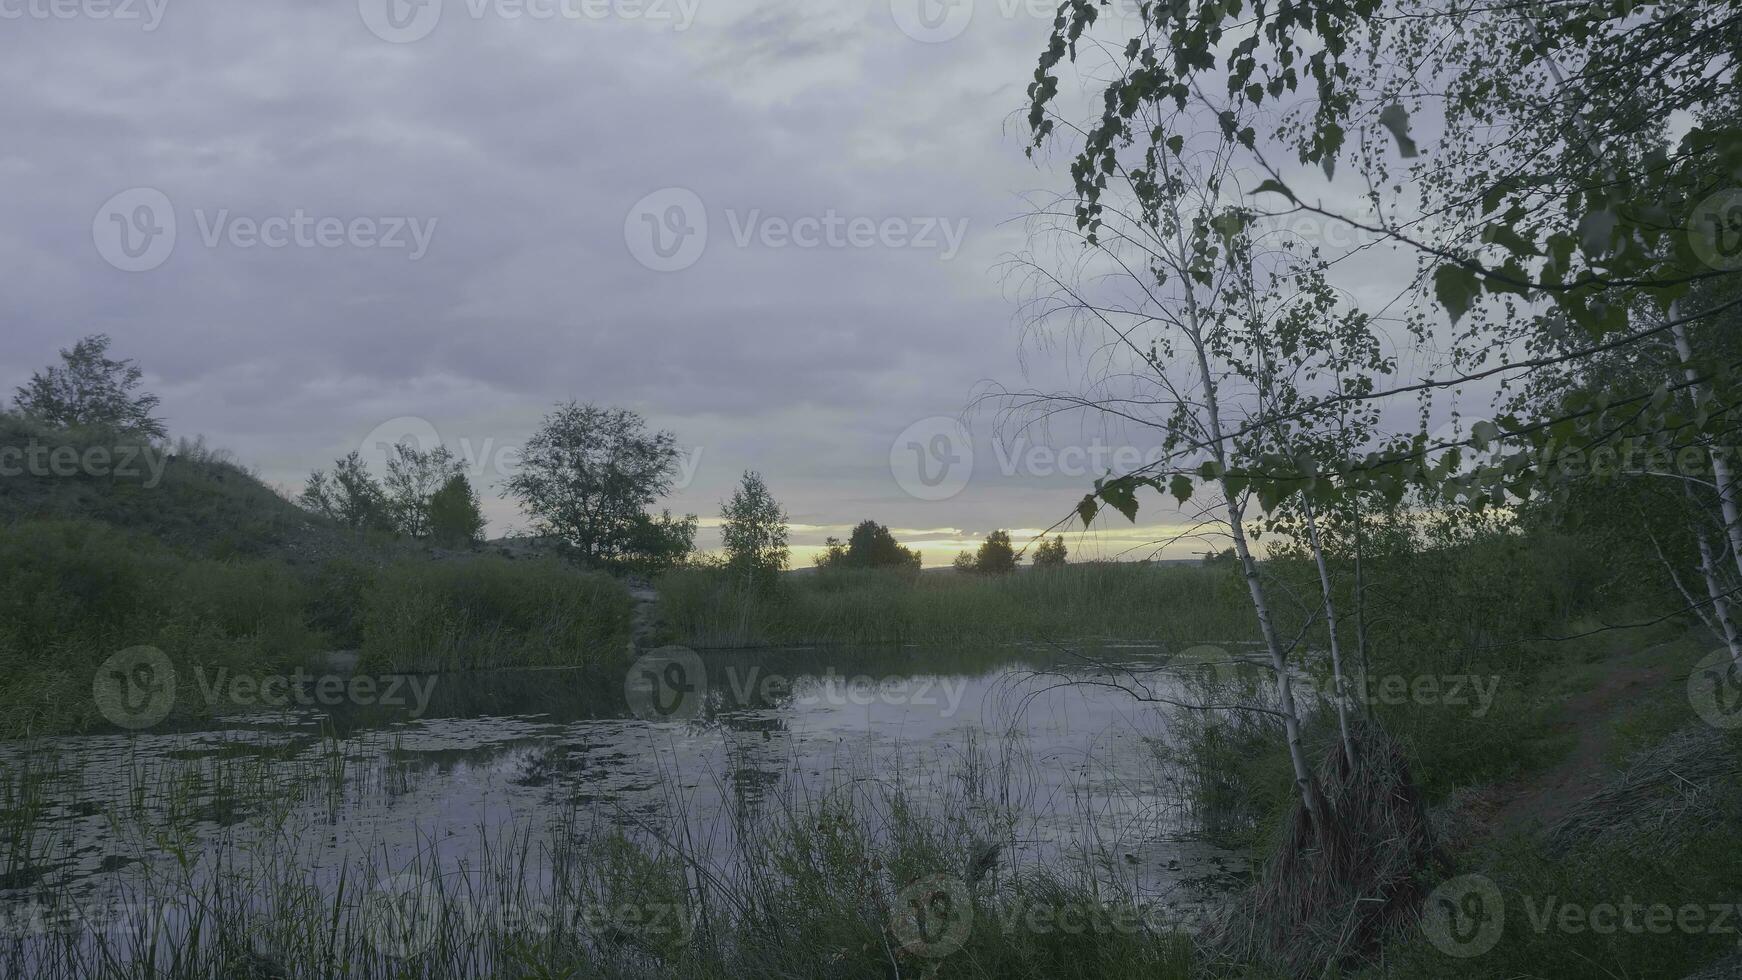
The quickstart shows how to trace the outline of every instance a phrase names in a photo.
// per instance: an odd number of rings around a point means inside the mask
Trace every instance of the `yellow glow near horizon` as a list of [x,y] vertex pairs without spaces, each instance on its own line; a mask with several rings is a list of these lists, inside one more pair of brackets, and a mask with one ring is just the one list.
[[[1192,559],[1213,548],[1227,547],[1226,543],[1212,543],[1201,538],[1175,539],[1186,530],[1186,526],[1165,524],[1055,531],[1064,538],[1071,561],[1109,560],[1114,561],[1134,561],[1146,559]],[[913,529],[891,528],[892,533],[901,545],[920,552],[924,568],[948,567],[959,552],[975,552],[988,532],[970,532],[955,528]],[[790,543],[790,568],[808,568],[827,548],[822,542],[807,541]],[[793,525],[790,530],[793,537],[833,536],[844,539],[852,526]],[[1031,550],[1037,545],[1041,528],[1008,528],[1014,548]]]

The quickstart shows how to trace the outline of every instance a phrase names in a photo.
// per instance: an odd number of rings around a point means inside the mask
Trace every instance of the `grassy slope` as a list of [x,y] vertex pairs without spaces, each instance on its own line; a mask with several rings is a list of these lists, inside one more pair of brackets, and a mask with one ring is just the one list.
[[[1584,978],[1594,976],[1683,978],[1736,949],[1738,924],[1734,919],[1721,931],[1646,928],[1646,913],[1635,914],[1634,928],[1585,925],[1582,911],[1631,903],[1675,909],[1735,906],[1742,856],[1735,845],[1735,828],[1742,823],[1742,796],[1732,779],[1670,776],[1661,787],[1646,787],[1624,801],[1592,795],[1623,781],[1634,786],[1657,765],[1644,755],[1672,738],[1695,740],[1706,763],[1742,772],[1742,740],[1708,727],[1689,705],[1688,680],[1692,667],[1712,646],[1702,632],[1666,636],[1660,631],[1640,638],[1617,637],[1575,653],[1542,674],[1540,761],[1512,780],[1473,786],[1444,808],[1453,826],[1464,828],[1450,840],[1455,873],[1481,875],[1493,881],[1505,899],[1504,924],[1494,948],[1463,960],[1445,955],[1414,930],[1397,937],[1371,976]],[[1566,926],[1543,910],[1577,909]],[[1580,816],[1586,830],[1561,829],[1569,816]]]
[[[156,479],[142,462],[136,476],[0,475],[0,717],[0,736],[74,730],[100,723],[90,692],[95,669],[112,653],[140,644],[161,648],[177,666],[272,672],[314,662],[325,650],[361,649],[364,667],[378,670],[451,669],[498,665],[605,663],[623,655],[630,605],[623,588],[607,576],[579,571],[547,558],[514,558],[504,553],[452,554],[379,535],[361,536],[309,516],[240,467],[197,446],[182,446]],[[109,443],[103,434],[50,430],[0,412],[0,447],[37,444],[85,449]],[[180,697],[177,711],[198,712],[207,708]]]
[[[1536,927],[1546,901],[1587,909],[1630,902],[1671,907],[1734,905],[1742,864],[1734,829],[1742,823],[1742,793],[1735,786],[1671,779],[1669,788],[1646,792],[1621,807],[1611,802],[1593,810],[1592,795],[1624,778],[1637,782],[1641,756],[1673,738],[1701,738],[1742,772],[1742,739],[1714,732],[1697,717],[1686,694],[1689,672],[1712,645],[1702,631],[1666,624],[1646,630],[1608,632],[1565,645],[1533,671],[1505,676],[1493,709],[1478,718],[1467,708],[1433,705],[1378,706],[1377,717],[1405,744],[1442,834],[1448,864],[1427,883],[1470,873],[1494,881],[1505,899],[1504,925],[1497,945],[1478,955],[1454,958],[1437,948],[1413,925],[1393,935],[1359,977],[1464,979],[1493,978],[1685,977],[1736,947],[1736,935],[1615,929]],[[1290,803],[1287,761],[1270,737],[1240,740],[1223,731],[1198,764],[1222,776],[1216,787],[1255,811],[1246,824],[1252,844],[1278,838],[1280,815]],[[1602,829],[1640,822],[1650,828],[1641,835],[1554,835],[1555,826],[1575,813]],[[1310,727],[1315,755],[1335,738],[1331,721],[1321,713]],[[1246,976],[1270,976],[1257,968]]]

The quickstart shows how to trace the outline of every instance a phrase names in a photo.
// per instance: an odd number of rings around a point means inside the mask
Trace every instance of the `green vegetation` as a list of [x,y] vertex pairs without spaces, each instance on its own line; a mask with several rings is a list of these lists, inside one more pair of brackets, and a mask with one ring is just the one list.
[[518,471],[505,484],[539,533],[552,537],[590,566],[616,569],[655,570],[679,564],[691,554],[698,520],[692,515],[676,519],[667,511],[655,518],[645,509],[672,490],[681,458],[672,432],[647,432],[645,420],[635,412],[570,401],[549,412],[521,450]]
[[628,640],[630,602],[623,588],[605,573],[579,571],[555,558],[513,561],[488,555],[460,561],[397,561],[379,569],[364,597],[360,668],[376,671],[430,671],[486,668],[617,663]]
[[[1018,817],[997,761],[980,758],[981,779],[953,790],[954,819],[928,820],[899,789],[843,783],[793,799],[774,812],[736,808],[725,814],[726,842],[703,855],[650,830],[624,829],[574,806],[560,810],[551,827],[517,822],[480,850],[478,864],[459,873],[439,860],[436,840],[418,841],[411,861],[387,877],[365,856],[350,857],[323,885],[311,869],[311,853],[326,846],[299,833],[271,833],[262,848],[223,848],[210,867],[170,864],[131,894],[137,915],[114,923],[70,893],[50,892],[38,898],[49,919],[86,910],[106,927],[43,933],[34,944],[0,939],[0,970],[41,980],[115,980],[138,976],[137,964],[163,958],[151,975],[171,980],[295,977],[390,978],[679,978],[784,977],[850,980],[935,975],[1033,980],[1184,980],[1193,975],[1194,943],[1153,907],[1141,905],[1119,885],[1083,871],[1014,869],[986,844],[988,827]],[[283,826],[284,804],[301,799],[344,801],[349,787],[379,785],[393,773],[327,742],[314,753],[242,753],[128,766],[127,786],[107,813],[117,844],[191,840],[200,821],[253,812],[269,826]],[[0,820],[15,854],[38,857],[53,846],[40,823],[42,800],[81,781],[81,774],[31,762],[29,767],[0,769]],[[199,929],[176,935],[151,916],[162,908],[187,912]]]
[[1243,607],[1240,582],[1226,570],[1209,570],[1191,565],[1085,564],[1068,565],[1052,574],[981,576],[878,570],[829,570],[785,576],[774,591],[745,589],[729,577],[704,569],[673,570],[658,578],[662,616],[679,641],[695,647],[737,647],[800,643],[907,643],[936,644],[1105,640],[1186,644],[1246,640],[1254,635],[1249,608]]
[[0,704],[8,736],[83,727],[98,720],[90,693],[97,666],[121,649],[142,645],[160,647],[179,666],[284,668],[322,650],[322,638],[304,622],[308,596],[300,577],[281,561],[262,558],[219,558],[185,556],[147,536],[93,522],[53,520],[0,527]]
[[[138,432],[91,425],[67,429],[0,411],[0,452],[12,450],[0,489],[0,733],[10,737],[84,729],[103,723],[92,701],[92,681],[100,664],[123,649],[146,645],[161,650],[188,683],[178,685],[176,716],[212,711],[191,679],[200,671],[290,672],[301,667],[321,668],[329,651],[362,649],[362,665],[372,670],[445,670],[497,665],[616,665],[626,653],[629,599],[621,586],[603,573],[585,572],[555,560],[463,551],[440,558],[384,528],[354,530],[296,507],[223,455],[195,442],[166,447]],[[380,503],[425,501],[427,507],[401,506],[402,515],[417,511],[431,540],[466,549],[477,510],[469,488],[456,473],[426,500],[416,479]]]
[[977,573],[985,575],[1004,575],[1015,571],[1017,567],[1017,557],[1011,543],[1009,533],[1004,530],[995,530],[989,534],[976,551],[972,569]]
[[53,427],[68,428],[98,427],[125,432],[148,439],[162,438],[166,433],[161,421],[152,415],[160,401],[156,395],[136,393],[144,372],[130,359],[113,359],[106,356],[112,339],[104,334],[95,334],[60,352],[62,363],[34,374],[28,383],[16,390],[16,410],[26,417]]
[[722,505],[721,535],[726,568],[741,580],[752,580],[761,585],[770,584],[775,576],[786,569],[789,557],[787,517],[758,473],[746,471],[730,499]]
[[[1292,968],[1253,948],[1211,971],[1211,975],[1289,976],[1307,963],[1336,960],[1354,976],[1586,978],[1592,961],[1615,965],[1616,975],[1682,977],[1733,946],[1733,936],[1535,927],[1546,901],[1586,909],[1626,901],[1674,908],[1732,903],[1738,864],[1722,855],[1742,807],[1732,780],[1742,769],[1742,742],[1705,724],[1689,706],[1687,677],[1713,640],[1682,622],[1648,615],[1669,600],[1673,587],[1652,577],[1615,580],[1599,550],[1615,555],[1610,535],[1574,538],[1537,525],[1442,515],[1395,525],[1383,521],[1366,557],[1376,584],[1369,600],[1367,683],[1357,711],[1396,739],[1431,815],[1444,865],[1422,869],[1421,896],[1456,874],[1482,875],[1505,895],[1506,926],[1496,946],[1475,960],[1450,956],[1430,942],[1412,915],[1384,932],[1375,946],[1338,949],[1336,938],[1302,929],[1289,949],[1301,957]],[[1199,832],[1220,843],[1287,855],[1299,808],[1286,746],[1275,715],[1238,711],[1184,716],[1159,757],[1178,776]],[[1275,708],[1275,690],[1261,671],[1206,671],[1194,683],[1195,701]],[[1306,711],[1304,740],[1312,759],[1337,760],[1338,726],[1329,699],[1317,698]],[[1382,680],[1453,677],[1491,685],[1491,701],[1445,696],[1447,684],[1386,698]],[[1282,591],[1305,589],[1316,575],[1303,554],[1285,545],[1263,567]],[[1302,664],[1329,691],[1329,668],[1320,653]],[[1296,613],[1283,629],[1307,628],[1323,644],[1323,625],[1308,626]],[[1333,552],[1346,583],[1348,553]],[[1230,930],[1261,927],[1236,915]],[[1604,624],[1636,622],[1650,624],[1614,630]]]
[[824,571],[835,571],[885,569],[917,573],[921,566],[921,555],[899,544],[888,527],[867,519],[854,527],[846,544],[833,537],[827,538],[825,552],[814,559],[817,568]]
[[443,445],[425,449],[405,441],[392,447],[385,480],[378,482],[369,472],[356,450],[335,462],[332,471],[314,470],[297,501],[302,508],[352,530],[387,532],[415,539],[429,539],[444,545],[461,547],[479,542],[485,524],[476,495],[463,471],[463,463]]
[[1063,539],[1062,535],[1056,535],[1050,539],[1044,539],[1037,545],[1033,560],[1034,568],[1052,568],[1061,567],[1067,563],[1068,551]]

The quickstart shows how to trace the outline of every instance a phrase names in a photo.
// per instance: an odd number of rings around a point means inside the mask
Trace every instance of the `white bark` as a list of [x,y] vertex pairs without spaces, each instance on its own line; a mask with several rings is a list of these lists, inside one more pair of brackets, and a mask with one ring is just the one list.
[[1310,544],[1315,560],[1320,581],[1332,666],[1336,708],[1344,754],[1351,773],[1357,769],[1357,757],[1348,722],[1348,692],[1343,669],[1342,654],[1339,640],[1337,615],[1328,568],[1317,527],[1316,518],[1311,502],[1308,498],[1305,502],[1305,514]]
[[[1262,637],[1270,658],[1278,693],[1279,709],[1284,720],[1286,742],[1299,794],[1317,837],[1324,838],[1326,817],[1320,795],[1305,754],[1300,720],[1293,692],[1292,680],[1263,586],[1244,531],[1243,508],[1224,476],[1219,480],[1234,548],[1241,565]],[[1191,342],[1195,351],[1203,392],[1207,428],[1214,458],[1224,475],[1228,470],[1228,454],[1217,395],[1217,380],[1210,366],[1202,333],[1202,321],[1194,298],[1188,292],[1187,305]]]
[[[1724,453],[1713,447],[1709,452],[1725,532],[1732,558],[1737,566],[1738,573],[1742,575],[1742,510],[1739,506],[1734,474]],[[1668,313],[1672,337],[1684,377],[1696,393],[1703,398],[1710,398],[1708,387],[1699,377],[1692,363],[1693,355],[1685,324],[1680,321],[1679,303],[1672,303]],[[1699,536],[1697,527],[1694,533]]]
[[1732,617],[1729,600],[1721,578],[1717,573],[1710,545],[1703,534],[1696,529],[1695,534],[1701,558],[1701,570],[1711,602],[1713,618],[1720,627],[1720,634],[1724,639],[1734,661],[1742,665],[1742,640]]

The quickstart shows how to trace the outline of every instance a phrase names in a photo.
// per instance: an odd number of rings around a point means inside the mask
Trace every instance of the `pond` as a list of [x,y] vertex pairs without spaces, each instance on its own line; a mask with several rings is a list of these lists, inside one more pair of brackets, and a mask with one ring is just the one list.
[[1182,920],[1246,870],[1244,857],[1191,839],[1159,750],[1171,743],[1176,710],[1163,702],[1187,696],[1159,650],[1129,646],[1102,648],[1091,658],[1051,649],[825,648],[654,654],[622,676],[553,668],[436,675],[376,685],[373,698],[222,711],[199,723],[0,744],[9,849],[1,895],[14,943],[60,929],[138,929],[139,915],[152,915],[175,936],[211,909],[187,896],[223,894],[228,902],[257,903],[291,883],[349,911],[364,880],[377,884],[414,867],[420,876],[477,878],[467,888],[517,891],[519,875],[548,885],[565,844],[620,835],[647,848],[680,850],[696,873],[725,881],[792,816],[843,801],[887,830],[897,821],[931,822],[985,843],[1002,868],[1071,868]]

